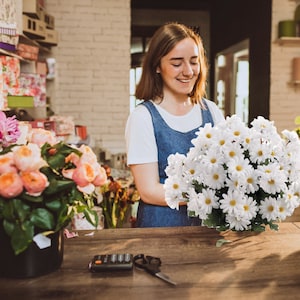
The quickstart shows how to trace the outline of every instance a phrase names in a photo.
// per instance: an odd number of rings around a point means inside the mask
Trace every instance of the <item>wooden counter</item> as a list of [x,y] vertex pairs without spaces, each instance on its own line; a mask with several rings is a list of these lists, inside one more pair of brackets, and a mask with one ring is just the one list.
[[[132,300],[189,299],[222,299],[227,300],[242,299],[300,299],[300,223],[282,223],[278,232],[268,230],[262,234],[228,232],[220,234],[214,230],[203,227],[142,229],[131,229],[103,230],[96,232],[94,236],[84,236],[84,232],[79,232],[80,236],[76,238],[66,240],[64,260],[61,269],[48,275],[31,279],[0,279],[0,299],[7,300],[13,299],[32,300],[60,299],[67,300],[128,299]],[[88,262],[95,254],[106,253],[126,253],[138,254],[142,253],[161,257],[162,261],[161,271],[170,276],[178,284],[175,288],[142,271],[134,269],[132,273],[121,275],[92,275],[87,268]],[[216,247],[216,242],[222,238],[232,241],[220,247]]]

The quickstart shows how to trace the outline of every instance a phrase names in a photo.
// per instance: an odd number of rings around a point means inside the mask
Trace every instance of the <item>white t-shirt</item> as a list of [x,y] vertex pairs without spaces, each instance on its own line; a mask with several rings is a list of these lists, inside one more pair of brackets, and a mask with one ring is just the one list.
[[[131,112],[128,118],[125,131],[125,136],[127,152],[127,165],[149,163],[158,161],[157,147],[154,132],[151,115],[147,108],[143,105],[139,105]],[[180,132],[187,132],[202,125],[202,114],[200,105],[196,104],[186,115],[176,116],[169,113],[158,105],[154,104],[158,111],[169,127]],[[225,119],[221,111],[214,102],[206,99],[206,102],[210,111],[215,124]]]

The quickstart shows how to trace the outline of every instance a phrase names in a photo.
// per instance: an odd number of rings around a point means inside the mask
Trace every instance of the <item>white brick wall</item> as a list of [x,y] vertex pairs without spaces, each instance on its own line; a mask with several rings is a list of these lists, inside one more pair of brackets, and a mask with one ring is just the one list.
[[125,151],[124,129],[129,110],[129,81],[130,59],[130,0],[63,0],[47,0],[47,12],[55,17],[55,27],[59,34],[59,43],[57,47],[53,47],[51,55],[56,58],[56,77],[49,89],[51,100],[51,107],[56,114],[73,116],[76,124],[88,126],[88,132],[96,146],[116,153]]
[[294,85],[290,84],[292,77],[292,59],[295,57],[300,57],[300,44],[279,45],[276,41],[278,36],[278,23],[283,20],[293,19],[295,10],[298,4],[300,6],[300,1],[294,0],[273,0],[272,25],[271,54],[271,75],[270,98],[270,119],[275,121],[275,124],[279,130],[287,129],[291,130],[295,128],[294,120],[296,116],[300,115],[300,85]]

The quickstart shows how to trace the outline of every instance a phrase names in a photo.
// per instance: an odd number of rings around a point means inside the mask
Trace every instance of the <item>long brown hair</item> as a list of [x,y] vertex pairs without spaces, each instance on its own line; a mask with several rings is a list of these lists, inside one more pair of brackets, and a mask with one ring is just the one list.
[[163,83],[161,77],[156,71],[160,64],[161,58],[168,54],[176,45],[177,43],[186,38],[192,38],[195,42],[199,50],[200,70],[198,78],[192,91],[189,96],[193,104],[198,103],[202,104],[202,99],[206,93],[206,84],[208,69],[207,61],[201,37],[190,28],[182,24],[176,23],[169,23],[162,26],[156,31],[151,39],[148,50],[143,60],[141,78],[136,88],[135,95],[137,99],[148,101],[149,100],[153,100],[158,98],[163,99]]

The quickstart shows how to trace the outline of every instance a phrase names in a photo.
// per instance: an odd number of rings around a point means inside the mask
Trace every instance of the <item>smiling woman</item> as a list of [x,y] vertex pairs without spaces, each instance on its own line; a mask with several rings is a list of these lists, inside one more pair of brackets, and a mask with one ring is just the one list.
[[186,205],[181,205],[179,210],[172,210],[166,204],[163,186],[166,177],[165,170],[167,163],[167,157],[171,154],[176,152],[185,154],[192,145],[191,140],[196,137],[195,132],[206,123],[214,124],[225,118],[214,103],[204,98],[208,68],[204,49],[201,37],[190,28],[182,24],[174,23],[168,23],[157,30],[150,41],[149,48],[143,62],[141,79],[136,89],[136,97],[144,101],[129,116],[126,128],[126,136],[128,164],[132,171],[137,188],[141,196],[138,210],[137,227],[186,226],[199,224],[199,219],[188,218],[186,211]]

